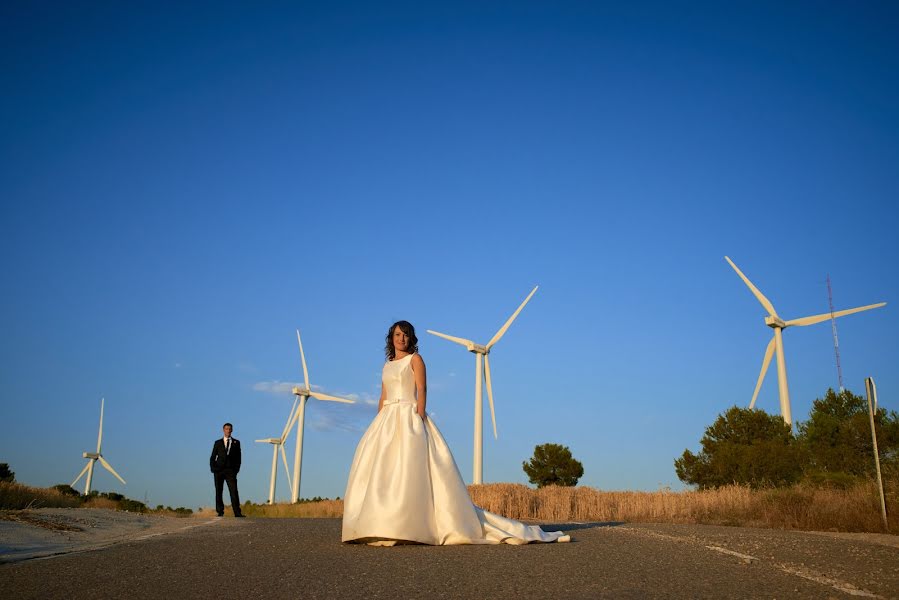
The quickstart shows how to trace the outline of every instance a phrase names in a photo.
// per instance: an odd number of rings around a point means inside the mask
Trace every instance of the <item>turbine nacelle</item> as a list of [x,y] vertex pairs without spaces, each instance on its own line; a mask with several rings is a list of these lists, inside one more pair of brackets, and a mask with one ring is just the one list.
[[97,453],[83,452],[83,458],[87,458],[95,460],[97,460],[100,458],[100,454]]
[[788,327],[787,323],[778,317],[769,315],[765,317],[765,321],[766,325],[772,328],[779,328],[783,329]]
[[263,439],[255,440],[255,442],[260,443],[267,443],[275,445],[280,445],[283,441],[279,438],[267,438]]
[[310,389],[306,388],[302,388],[298,386],[294,386],[292,390],[293,395],[310,397],[312,394]]
[[469,352],[477,354],[481,354],[486,356],[490,350],[488,347],[478,344],[470,343],[466,345]]

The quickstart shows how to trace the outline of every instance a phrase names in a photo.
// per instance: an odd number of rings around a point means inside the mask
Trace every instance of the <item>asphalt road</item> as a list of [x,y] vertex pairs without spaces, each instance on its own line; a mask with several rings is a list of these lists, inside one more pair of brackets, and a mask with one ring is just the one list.
[[430,547],[409,545],[390,548],[341,544],[339,519],[224,519],[206,526],[90,551],[0,565],[0,598],[29,598],[307,598],[673,598],[785,598],[899,597],[899,548],[891,536],[882,543],[809,533],[690,525],[569,524],[547,529],[566,529],[575,539],[570,544]]

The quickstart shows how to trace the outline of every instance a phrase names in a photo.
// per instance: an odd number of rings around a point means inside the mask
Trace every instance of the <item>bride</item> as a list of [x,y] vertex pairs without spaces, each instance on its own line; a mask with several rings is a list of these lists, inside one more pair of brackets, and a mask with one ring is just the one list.
[[414,328],[408,321],[399,321],[391,326],[386,337],[385,353],[387,358],[382,375],[382,388],[377,415],[358,444],[350,471],[344,502],[342,541],[388,546],[409,542],[433,545],[480,544],[525,544],[531,542],[568,542],[571,538],[561,532],[545,532],[537,526],[530,526],[486,511],[473,504],[450,451],[440,432],[426,414],[426,371],[424,361],[418,353]]

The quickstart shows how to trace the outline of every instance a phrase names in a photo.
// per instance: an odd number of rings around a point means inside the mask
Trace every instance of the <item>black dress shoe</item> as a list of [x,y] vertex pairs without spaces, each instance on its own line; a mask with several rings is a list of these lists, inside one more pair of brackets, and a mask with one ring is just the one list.
[[237,514],[236,516],[235,514],[235,518],[245,518],[245,515],[241,514]]
[[218,513],[217,512],[216,517],[222,517],[225,516],[221,513]]

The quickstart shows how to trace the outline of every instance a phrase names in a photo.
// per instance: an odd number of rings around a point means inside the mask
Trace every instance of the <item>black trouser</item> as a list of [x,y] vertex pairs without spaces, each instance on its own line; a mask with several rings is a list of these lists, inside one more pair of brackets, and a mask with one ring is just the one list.
[[241,513],[239,495],[237,485],[236,473],[230,469],[223,470],[214,472],[216,511],[218,515],[223,515],[224,511],[223,492],[224,483],[227,482],[233,511],[235,516],[240,515]]

